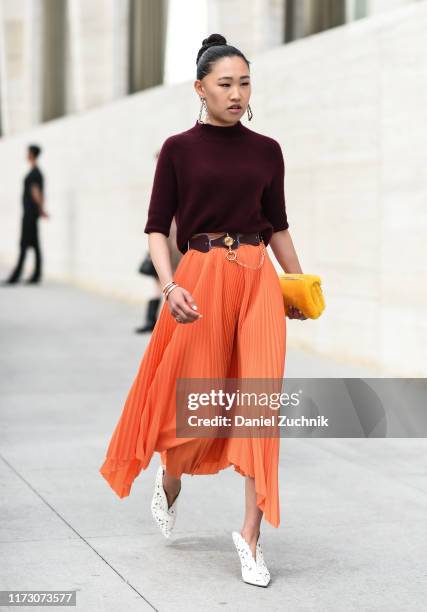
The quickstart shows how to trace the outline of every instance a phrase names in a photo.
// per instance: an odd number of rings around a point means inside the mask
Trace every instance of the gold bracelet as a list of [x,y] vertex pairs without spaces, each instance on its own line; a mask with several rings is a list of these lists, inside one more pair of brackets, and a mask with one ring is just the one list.
[[165,294],[165,298],[166,300],[169,294],[170,294],[172,290],[176,288],[179,285],[175,284],[173,286],[169,287]]
[[165,295],[172,287],[176,286],[176,282],[172,282],[167,285],[163,291]]
[[171,285],[175,284],[175,283],[173,280],[169,282],[162,288],[162,292],[165,293],[166,289]]
[[165,295],[165,300],[167,300],[169,295],[175,288],[179,287],[180,286],[176,284],[173,285],[175,286],[170,287]]

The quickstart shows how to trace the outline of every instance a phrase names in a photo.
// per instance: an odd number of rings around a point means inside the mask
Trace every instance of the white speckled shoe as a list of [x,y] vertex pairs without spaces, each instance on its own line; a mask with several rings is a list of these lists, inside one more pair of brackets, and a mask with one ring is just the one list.
[[256,561],[258,565],[262,567],[266,577],[268,577],[269,582],[271,578],[271,577],[268,569],[265,562],[260,542],[260,537],[259,535],[256,547]]
[[164,470],[163,465],[160,465],[157,472],[153,496],[151,504],[151,508],[152,514],[163,535],[167,538],[169,538],[175,523],[177,512],[177,504],[180,491],[169,509],[168,506],[167,496],[163,487],[163,478]]
[[254,559],[251,549],[249,545],[239,532],[233,530],[232,535],[233,541],[236,547],[241,563],[242,578],[244,582],[258,586],[267,587],[271,579],[269,571],[265,563],[261,547],[259,541],[257,542],[256,551],[256,559]]

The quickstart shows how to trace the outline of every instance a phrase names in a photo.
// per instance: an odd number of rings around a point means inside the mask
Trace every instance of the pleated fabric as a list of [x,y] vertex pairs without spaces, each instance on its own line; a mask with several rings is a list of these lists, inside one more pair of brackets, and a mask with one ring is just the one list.
[[[239,474],[254,477],[258,506],[269,523],[275,527],[280,525],[280,509],[278,477],[280,438],[176,438],[176,378],[283,378],[285,365],[286,323],[283,299],[277,272],[266,249],[264,263],[258,270],[248,269],[226,258],[227,249],[217,246],[206,253],[191,248],[184,254],[174,274],[174,280],[191,293],[203,318],[187,324],[179,324],[171,314],[168,304],[164,303],[109,444],[100,472],[120,498],[128,496],[134,480],[142,470],[147,468],[155,452],[160,453],[161,461],[172,475],[179,477],[184,473],[195,475],[213,474],[232,465]],[[240,261],[254,268],[260,261],[263,249],[261,245],[239,245],[237,256]]]

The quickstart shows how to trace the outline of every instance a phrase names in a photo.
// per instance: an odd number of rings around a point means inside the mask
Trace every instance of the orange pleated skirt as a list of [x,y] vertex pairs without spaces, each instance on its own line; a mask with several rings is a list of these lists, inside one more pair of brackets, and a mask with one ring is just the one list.
[[[176,437],[176,378],[282,378],[284,374],[286,345],[286,322],[283,299],[277,272],[266,249],[263,265],[257,270],[246,268],[226,258],[227,248],[216,247],[205,253],[192,248],[183,255],[174,274],[174,280],[190,292],[203,317],[192,323],[178,323],[171,314],[168,303],[164,303],[109,444],[104,462],[99,471],[120,498],[128,496],[135,478],[148,467],[154,452],[158,452],[162,462],[173,476],[180,477],[183,473],[203,475],[213,474],[232,465],[239,474],[254,477],[258,506],[271,526],[278,527],[280,523],[278,472],[280,438],[203,438],[185,439]],[[243,245],[237,248],[237,259],[254,269],[258,265],[263,252],[263,245]]]

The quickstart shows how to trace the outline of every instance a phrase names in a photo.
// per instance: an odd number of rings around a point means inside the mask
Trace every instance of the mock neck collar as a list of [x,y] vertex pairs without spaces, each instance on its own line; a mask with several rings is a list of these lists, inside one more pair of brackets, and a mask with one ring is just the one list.
[[201,133],[216,136],[223,137],[227,137],[239,135],[245,131],[245,127],[240,120],[230,126],[221,126],[208,123],[200,123],[197,119],[194,128]]

